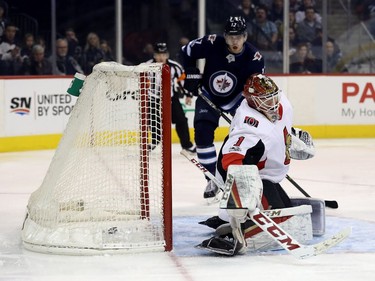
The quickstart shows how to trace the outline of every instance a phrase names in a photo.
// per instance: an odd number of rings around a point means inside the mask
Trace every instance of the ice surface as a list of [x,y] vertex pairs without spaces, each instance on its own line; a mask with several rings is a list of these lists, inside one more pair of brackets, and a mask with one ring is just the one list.
[[[25,250],[21,244],[20,234],[26,206],[30,193],[39,187],[45,175],[54,152],[54,150],[7,153],[0,153],[0,281],[56,281],[60,280],[81,281],[117,280],[188,281],[248,279],[257,280],[319,281],[324,280],[336,281],[355,280],[367,281],[375,280],[375,233],[375,178],[373,174],[375,166],[375,139],[342,139],[340,140],[316,140],[317,154],[310,160],[293,162],[289,174],[296,181],[313,197],[329,200],[335,200],[340,204],[338,209],[326,209],[326,234],[322,237],[315,237],[313,243],[317,242],[348,226],[352,227],[353,231],[351,236],[341,244],[331,249],[325,254],[305,260],[298,260],[284,251],[276,251],[256,254],[252,253],[232,258],[217,256],[193,247],[212,234],[210,229],[197,223],[217,213],[217,205],[208,206],[202,196],[205,185],[205,180],[200,171],[179,154],[180,148],[177,144],[173,145],[173,200],[174,250],[170,253],[141,253],[128,255],[82,256],[65,256],[41,254]],[[286,180],[282,183],[289,195],[304,197],[295,187]]]

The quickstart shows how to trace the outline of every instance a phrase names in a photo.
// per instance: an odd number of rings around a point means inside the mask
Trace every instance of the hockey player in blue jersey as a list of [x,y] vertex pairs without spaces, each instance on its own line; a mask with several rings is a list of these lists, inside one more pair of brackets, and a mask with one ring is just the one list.
[[[262,56],[256,48],[246,41],[247,39],[246,24],[244,18],[239,16],[230,16],[226,23],[224,31],[224,35],[212,34],[191,41],[186,45],[182,47],[182,57],[186,75],[184,87],[189,91],[197,94],[198,90],[215,104],[215,106],[224,112],[234,115],[236,109],[243,99],[242,92],[246,80],[251,74],[258,73],[264,73],[264,61]],[[194,128],[195,130],[195,140],[197,148],[197,155],[201,164],[212,173],[215,174],[215,170],[217,157],[214,142],[214,133],[219,124],[220,114],[216,111],[198,94],[195,106]],[[204,193],[204,198],[214,197],[218,189],[214,183],[209,181]],[[196,65],[198,59],[205,59],[205,66],[202,76]]]

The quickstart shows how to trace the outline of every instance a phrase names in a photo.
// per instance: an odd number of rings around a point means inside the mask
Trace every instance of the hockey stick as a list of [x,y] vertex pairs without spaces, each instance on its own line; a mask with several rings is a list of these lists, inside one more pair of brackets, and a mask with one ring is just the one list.
[[[198,93],[200,97],[204,100],[218,113],[229,123],[227,124],[231,124],[231,120],[230,119],[226,114],[222,112],[222,110],[217,107],[211,100],[200,91]],[[311,198],[311,196],[295,181],[288,175],[286,175],[286,179],[304,195],[309,198]],[[338,208],[338,204],[337,201],[333,200],[324,200],[325,204],[325,206],[331,208],[336,209]]]
[[222,185],[214,175],[210,172],[201,164],[199,162],[195,157],[190,154],[185,150],[183,150],[179,153],[184,156],[199,169],[204,173],[204,175],[214,182],[220,189],[222,192],[223,190],[221,186]]
[[[288,175],[286,175],[286,177],[289,181],[291,183],[304,195],[309,198],[311,198],[311,196],[296,182]],[[324,200],[325,204],[325,206],[331,208],[336,209],[338,208],[338,204],[337,201],[333,200]]]
[[206,96],[199,90],[198,91],[198,95],[209,105],[229,123],[227,124],[231,124],[231,119],[220,109]]
[[[351,227],[347,228],[337,233],[330,238],[316,244],[310,245],[305,245],[300,243],[284,230],[267,215],[257,208],[248,214],[252,221],[265,232],[283,248],[289,253],[298,258],[302,259],[312,257],[323,253],[341,242],[349,236],[351,232]],[[218,186],[222,191],[226,187],[212,174],[207,169],[201,169],[199,162],[192,156],[183,151],[180,153],[184,156],[200,170]]]

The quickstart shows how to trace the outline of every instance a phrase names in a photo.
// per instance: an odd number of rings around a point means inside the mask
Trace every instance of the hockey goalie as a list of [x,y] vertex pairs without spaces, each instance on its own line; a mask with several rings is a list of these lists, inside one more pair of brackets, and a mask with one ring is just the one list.
[[[255,223],[251,216],[254,210],[258,209],[272,217],[273,221],[278,224],[300,242],[311,240],[313,235],[311,214],[312,210],[311,205],[295,206],[280,184],[287,174],[291,159],[308,159],[314,156],[315,151],[311,136],[308,132],[292,127],[293,112],[292,107],[286,96],[270,77],[262,74],[254,74],[248,78],[243,91],[244,99],[238,109],[232,121],[229,134],[226,138],[220,150],[217,167],[216,177],[219,186],[215,190],[224,189],[220,204],[219,214],[200,223],[215,229],[215,235],[201,243],[197,247],[221,254],[230,256],[250,250],[259,251],[278,249],[281,247]],[[323,212],[317,216],[324,216]]]

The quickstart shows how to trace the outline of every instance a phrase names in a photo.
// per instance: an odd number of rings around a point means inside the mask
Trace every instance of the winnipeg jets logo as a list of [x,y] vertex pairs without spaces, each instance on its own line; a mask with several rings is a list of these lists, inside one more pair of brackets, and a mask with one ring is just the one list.
[[227,87],[231,86],[231,80],[230,82],[228,78],[227,80],[227,76],[225,76],[221,79],[216,80],[217,86],[221,91],[224,91],[228,88]]
[[235,56],[232,54],[228,54],[226,57],[228,61],[228,63],[235,62]]
[[209,82],[210,88],[212,93],[218,96],[226,96],[230,95],[233,91],[237,83],[237,79],[236,78],[232,73],[225,71],[219,71],[211,75]]
[[262,55],[258,52],[257,52],[254,54],[253,61],[258,60],[259,62],[262,58]]

